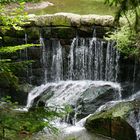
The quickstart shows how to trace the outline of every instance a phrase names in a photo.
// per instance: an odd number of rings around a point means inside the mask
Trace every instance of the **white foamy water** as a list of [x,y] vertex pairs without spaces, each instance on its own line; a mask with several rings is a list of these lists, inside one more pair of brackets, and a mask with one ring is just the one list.
[[[102,81],[95,81],[85,80],[83,81],[61,81],[57,83],[48,83],[44,85],[44,84],[40,86],[33,89],[28,95],[27,103],[26,108],[30,108],[32,105],[35,98],[39,96],[44,92],[47,90],[52,91],[54,93],[53,97],[48,100],[47,101],[47,105],[61,105],[59,106],[66,104],[72,104],[76,103],[76,102],[82,94],[84,92],[88,89],[92,87],[95,87],[95,89],[99,87],[105,86],[109,86],[115,89],[116,89],[118,97],[121,98],[121,92],[120,94],[121,89],[120,84],[112,82]],[[99,96],[99,93],[95,91],[92,96],[93,99]]]
[[90,133],[85,129],[84,125],[86,121],[87,118],[91,116],[89,114],[88,116],[82,119],[74,125],[70,125],[66,123],[62,122],[61,122],[58,120],[57,120],[54,122],[53,123],[55,127],[59,129],[59,134],[57,135],[55,135],[48,133],[48,129],[47,128],[43,130],[47,133],[43,136],[47,139],[48,138],[50,140],[68,140],[72,139],[81,140],[114,140],[106,137],[105,137],[93,134],[94,133]]

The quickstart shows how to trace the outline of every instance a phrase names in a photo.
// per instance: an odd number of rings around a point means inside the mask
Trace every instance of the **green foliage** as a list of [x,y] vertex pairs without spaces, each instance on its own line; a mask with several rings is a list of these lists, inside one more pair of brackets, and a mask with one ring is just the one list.
[[128,56],[136,56],[140,55],[140,40],[139,42],[140,36],[140,27],[139,29],[140,23],[140,1],[138,0],[106,0],[104,1],[110,5],[110,6],[114,5],[118,6],[118,10],[117,10],[115,18],[115,22],[119,25],[119,21],[121,17],[125,18],[126,21],[124,25],[120,27],[114,32],[110,34],[109,32],[109,39],[114,40],[116,40],[116,46],[118,49],[120,51]]
[[58,131],[51,123],[52,120],[56,119],[56,117],[63,117],[65,114],[65,107],[64,109],[60,108],[57,110],[58,109],[53,109],[41,107],[30,108],[28,112],[24,112],[15,110],[17,107],[17,103],[13,103],[12,104],[11,99],[8,95],[6,98],[3,98],[3,102],[1,102],[0,109],[0,130],[1,134],[0,137],[8,138],[12,140],[15,138],[13,137],[18,137],[24,133],[27,136],[42,130],[45,127],[47,127],[49,131],[57,132]]
[[11,53],[16,52],[16,51],[25,49],[31,47],[36,46],[40,46],[40,44],[24,44],[22,45],[14,46],[0,47],[0,53]]
[[22,30],[21,26],[25,25],[26,24],[28,23],[24,21],[27,19],[27,13],[25,12],[23,12],[24,7],[24,3],[22,3],[16,8],[11,10],[13,11],[10,12],[6,11],[5,7],[1,5],[0,6],[0,23],[1,27],[0,28],[0,32],[3,32],[12,28],[14,28],[16,30]]
[[[118,6],[118,9],[115,15],[115,21],[118,25],[119,22],[119,19],[124,16],[125,16],[129,24],[129,26],[133,26],[131,28],[137,32],[139,32],[140,30],[139,25],[140,27],[140,1],[138,0],[105,0],[105,3],[107,3],[111,6],[115,5]],[[130,23],[131,18],[130,20],[128,16],[128,11],[131,11],[135,16],[133,17],[135,17],[133,25],[131,24]]]
[[134,15],[135,13],[135,23],[136,27],[138,23],[137,23],[138,21],[136,20],[139,20],[140,14],[140,1],[138,0],[105,0],[105,3],[109,4],[111,6],[115,5],[118,6],[118,9],[116,13],[115,19],[117,22],[120,18],[121,17],[125,15],[126,16],[127,16],[127,12],[130,10],[133,11]]
[[136,35],[137,35],[135,31],[131,29],[129,25],[127,24],[123,26],[114,31],[115,32],[109,33],[108,37],[109,35],[109,38],[105,38],[109,40],[114,40],[116,41],[116,45],[115,48],[116,46],[118,50],[123,53],[127,56],[136,56],[138,55],[140,50],[139,51],[139,47],[137,47],[136,41],[137,43]]
[[12,60],[8,59],[3,59],[1,60],[0,61],[0,87],[5,88],[13,88],[18,89],[19,85],[18,86],[19,81],[17,77],[15,76],[19,74],[18,73],[25,71],[26,71],[26,70],[28,66],[29,65],[35,61],[27,61],[13,62]]
[[[22,44],[24,45],[12,46],[1,46],[0,49],[0,53],[1,57],[0,61],[0,87],[7,88],[12,87],[17,88],[18,86],[18,79],[15,75],[15,74],[23,69],[27,68],[29,61],[27,62],[15,62],[6,57],[3,58],[2,56],[5,54],[7,54],[7,56],[12,53],[15,53],[16,51],[26,49],[33,46],[40,46],[40,44]],[[0,30],[0,34],[4,34],[7,30],[15,29],[13,30],[22,30],[22,26],[26,24],[28,24],[28,22],[24,22],[27,20],[27,13],[23,12],[24,7],[24,3],[21,3],[18,8],[11,10],[13,11],[9,13],[4,7],[0,5],[0,25],[1,23]],[[1,38],[2,40],[2,37]],[[30,62],[31,64],[31,61]]]
[[4,62],[8,62],[6,60],[4,61],[0,61],[0,87],[6,88],[13,87],[17,88],[18,83],[18,79],[17,78],[10,69],[9,66],[9,64]]

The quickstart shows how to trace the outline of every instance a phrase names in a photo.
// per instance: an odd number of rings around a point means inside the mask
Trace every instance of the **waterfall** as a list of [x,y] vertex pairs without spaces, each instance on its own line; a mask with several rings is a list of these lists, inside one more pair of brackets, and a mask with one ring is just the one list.
[[74,38],[71,44],[71,47],[69,55],[69,60],[70,58],[69,65],[69,74],[67,75],[69,75],[68,79],[72,80],[73,79],[73,75],[74,61],[74,46],[76,42],[76,40],[78,39]]
[[25,108],[28,109],[32,106],[34,99],[40,95],[40,94],[44,92],[49,85],[44,86],[46,85],[42,85],[38,87],[36,87],[32,90],[30,92],[28,95],[27,104]]
[[96,80],[113,81],[117,81],[117,78],[119,70],[119,53],[114,47],[114,43],[110,42],[107,42],[107,46],[105,46],[105,42],[100,40],[97,40],[94,36],[92,39],[86,38],[88,39],[82,38],[74,38],[74,39],[70,48],[70,55],[69,53],[70,61],[69,65],[70,73],[70,79],[77,80],[83,80],[87,79],[92,80]]
[[120,55],[117,50],[113,47],[111,46],[114,46],[114,42],[108,42],[107,46],[106,55],[106,64],[105,68],[106,66],[105,75],[105,80],[112,81],[116,81],[117,79],[117,75],[119,71],[119,70],[118,66],[119,68],[118,62]]
[[42,46],[42,61],[44,72],[44,83],[48,82],[47,81],[47,74],[46,61],[46,51],[45,47],[44,38],[43,39],[41,34],[40,37],[40,43]]
[[[38,99],[37,103],[44,101],[45,106],[51,107],[55,107],[64,106],[67,104],[73,107],[74,115],[68,114],[67,121],[72,116],[72,124],[75,124],[75,127],[67,128],[65,132],[67,133],[78,130],[82,130],[81,133],[86,131],[83,126],[85,119],[78,122],[78,115],[83,113],[86,116],[90,114],[95,112],[98,107],[101,106],[109,101],[115,101],[121,98],[121,86],[117,83],[119,71],[119,61],[120,55],[118,51],[114,47],[114,42],[107,41],[96,38],[96,31],[94,30],[93,34],[93,38],[81,38],[77,36],[71,41],[71,45],[67,46],[62,46],[61,40],[57,39],[53,39],[48,40],[40,35],[40,43],[42,46],[42,56],[41,61],[43,69],[43,84],[33,89],[28,95],[27,104],[25,108],[27,111],[33,104],[35,99]],[[93,106],[90,109],[89,106]],[[60,123],[59,127],[62,125]]]
[[[89,103],[91,99],[95,102],[96,98],[102,94],[109,89],[113,90],[114,94],[109,98],[113,100],[121,99],[121,90],[120,86],[117,82],[118,75],[119,71],[119,59],[120,55],[118,51],[114,47],[114,42],[111,42],[99,39],[96,38],[96,31],[94,30],[93,34],[93,38],[85,38],[75,37],[72,41],[71,45],[66,47],[62,47],[60,39],[53,39],[48,40],[40,35],[40,43],[42,47],[42,54],[41,61],[43,69],[43,84],[40,86],[34,89],[29,93],[26,107],[27,109],[31,107],[35,98],[43,95],[43,93],[47,91],[45,90],[49,90],[49,92],[54,94],[53,97],[46,101],[46,105],[51,105],[60,106],[66,104],[75,105],[75,121],[77,116],[77,102],[81,97],[84,103],[87,99]],[[96,103],[101,105],[107,101],[100,101],[100,103]],[[102,92],[98,91],[100,87]],[[97,105],[94,109],[94,112],[97,107]]]
[[67,48],[62,46],[60,40],[56,39],[51,39],[49,45],[45,43],[44,39],[40,36],[40,41],[42,45],[42,59],[44,67],[44,76],[45,82],[51,82],[63,80],[99,80],[117,82],[118,78],[119,70],[119,61],[120,55],[118,51],[114,47],[114,42],[111,42],[98,39],[96,37],[90,38],[81,38],[77,37],[73,39],[71,45]]
[[63,58],[62,47],[59,41],[56,41],[55,43],[55,39],[53,43],[58,47],[54,48],[56,47],[53,47],[53,55],[52,53],[53,56],[51,69],[52,73],[52,78],[54,81],[58,81],[63,80]]

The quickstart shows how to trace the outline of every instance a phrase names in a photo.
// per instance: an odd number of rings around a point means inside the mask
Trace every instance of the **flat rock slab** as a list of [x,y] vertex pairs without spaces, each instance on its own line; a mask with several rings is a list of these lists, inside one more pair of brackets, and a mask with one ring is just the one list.
[[89,15],[81,15],[70,13],[55,13],[57,14],[53,14],[39,15],[40,16],[34,15],[29,15],[29,19],[30,23],[28,26],[34,25],[37,26],[42,26],[40,27],[45,26],[73,26],[77,27],[86,26],[94,26],[92,25],[106,26],[113,27],[114,25],[113,26],[114,17],[109,15],[103,16],[91,14]]

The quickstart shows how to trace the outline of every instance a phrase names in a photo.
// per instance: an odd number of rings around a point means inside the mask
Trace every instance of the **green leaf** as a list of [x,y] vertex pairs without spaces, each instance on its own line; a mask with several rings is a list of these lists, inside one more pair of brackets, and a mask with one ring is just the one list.
[[30,47],[41,46],[40,44],[26,44],[22,45],[14,46],[0,47],[0,53],[11,53],[16,52],[16,51],[25,49]]

